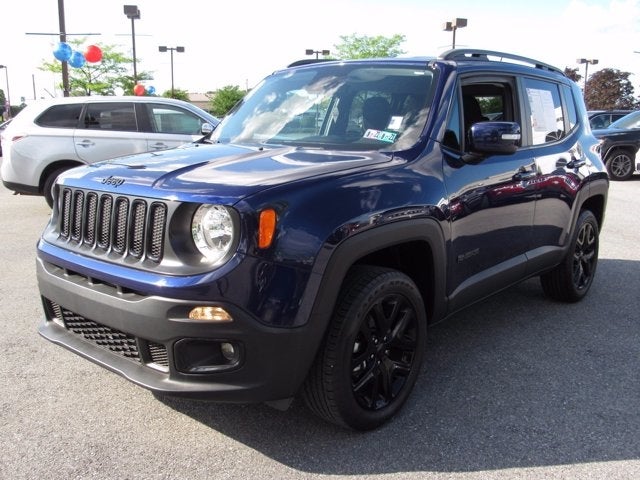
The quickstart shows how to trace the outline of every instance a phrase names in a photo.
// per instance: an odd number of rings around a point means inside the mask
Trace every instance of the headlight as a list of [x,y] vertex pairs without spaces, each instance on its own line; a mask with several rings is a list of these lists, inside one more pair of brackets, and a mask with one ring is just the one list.
[[229,211],[226,207],[219,205],[202,205],[196,211],[193,217],[191,228],[193,238],[195,245],[201,253],[209,262],[214,264],[219,262],[224,259],[229,252],[235,240],[234,223],[231,215]]

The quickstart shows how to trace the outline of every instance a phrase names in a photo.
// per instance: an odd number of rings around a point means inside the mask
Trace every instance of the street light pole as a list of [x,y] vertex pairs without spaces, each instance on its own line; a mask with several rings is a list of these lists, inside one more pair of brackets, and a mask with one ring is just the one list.
[[176,51],[182,53],[185,51],[185,48],[181,46],[175,47],[159,46],[159,52],[165,52],[170,51],[171,73],[171,97],[174,98],[174,75],[173,52]]
[[307,54],[305,55],[311,55],[315,54],[315,58],[318,59],[319,59],[319,54],[326,56],[330,54],[330,51],[325,49],[322,50],[306,49],[305,53]]
[[135,33],[135,20],[141,18],[140,10],[138,9],[137,5],[124,5],[124,14],[131,20],[132,40],[133,67],[133,75],[134,85],[137,84],[137,77],[136,56]]
[[457,18],[449,22],[445,22],[443,26],[443,31],[449,31],[453,32],[452,49],[455,49],[456,41],[456,33],[457,29],[467,27],[467,18]]
[[585,103],[586,101],[587,86],[588,74],[588,65],[591,64],[593,65],[598,64],[599,60],[597,59],[590,59],[580,58],[576,60],[578,64],[585,64],[585,75],[583,92],[583,96],[585,99]]
[[11,109],[10,111],[11,105],[9,87],[8,71],[8,67],[5,65],[0,65],[0,69],[5,69],[5,73],[7,89],[6,104],[6,108],[8,117],[6,118],[11,118]]

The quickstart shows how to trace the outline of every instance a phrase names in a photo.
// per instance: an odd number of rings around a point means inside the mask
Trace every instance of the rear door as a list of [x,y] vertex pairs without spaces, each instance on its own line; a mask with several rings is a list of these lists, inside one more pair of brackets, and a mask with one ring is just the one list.
[[91,163],[120,156],[148,151],[147,133],[139,131],[134,104],[130,102],[88,102],[86,106],[82,119],[74,134],[74,140],[76,152],[79,158],[87,163]]
[[546,266],[554,260],[558,261],[562,253],[562,247],[567,244],[573,217],[576,212],[576,199],[585,179],[589,174],[589,163],[579,144],[581,132],[572,91],[568,86],[548,79],[523,77],[521,81],[526,95],[527,122],[523,131],[524,148],[536,149],[536,169],[539,175],[534,179],[538,200],[536,205],[531,242],[529,269],[533,273]]

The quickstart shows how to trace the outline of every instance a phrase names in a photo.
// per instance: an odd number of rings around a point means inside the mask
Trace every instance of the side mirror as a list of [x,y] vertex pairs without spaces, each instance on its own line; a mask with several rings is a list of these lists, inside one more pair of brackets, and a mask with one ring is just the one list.
[[214,128],[215,127],[208,123],[203,123],[201,127],[201,134],[204,136],[210,135],[213,132]]
[[486,154],[512,154],[516,152],[521,143],[521,132],[519,124],[514,122],[480,122],[472,125],[470,129],[470,150],[475,153]]

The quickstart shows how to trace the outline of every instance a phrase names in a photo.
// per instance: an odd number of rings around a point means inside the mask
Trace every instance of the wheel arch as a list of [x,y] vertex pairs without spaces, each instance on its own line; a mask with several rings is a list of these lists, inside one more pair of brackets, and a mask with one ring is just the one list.
[[46,182],[48,177],[55,171],[59,169],[68,169],[79,166],[86,165],[82,162],[71,160],[58,160],[46,166],[46,168],[42,171],[39,181],[38,187],[41,194],[44,194],[44,186]]
[[321,278],[310,318],[324,332],[329,321],[344,280],[351,267],[364,264],[392,268],[402,272],[409,276],[417,286],[422,296],[429,323],[437,321],[444,317],[446,310],[446,259],[445,238],[439,223],[434,219],[416,219],[384,225],[356,235],[345,240],[328,255],[325,261],[317,262],[314,271]]

